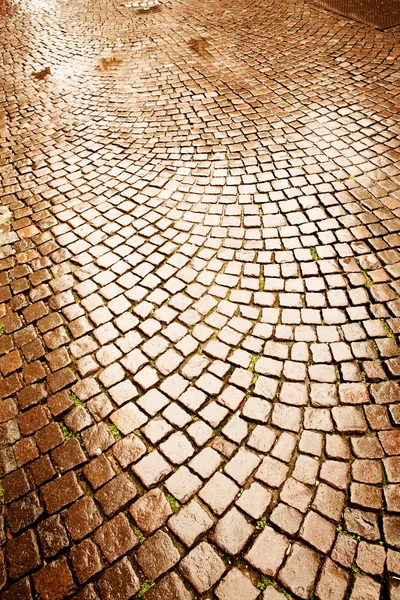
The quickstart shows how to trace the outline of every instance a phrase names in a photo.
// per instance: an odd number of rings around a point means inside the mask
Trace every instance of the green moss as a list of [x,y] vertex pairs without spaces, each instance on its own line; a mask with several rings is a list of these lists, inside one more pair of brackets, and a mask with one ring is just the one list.
[[366,286],[367,288],[372,286],[374,283],[373,281],[368,274],[360,265],[359,259],[358,258],[354,258],[355,261],[359,267],[360,271],[363,275],[366,281]]
[[108,427],[114,438],[118,441],[122,439],[122,437],[119,431],[116,426],[112,424],[108,424]]
[[0,336],[4,334],[4,326],[1,322],[0,325]]
[[253,373],[255,370],[255,366],[257,362],[261,357],[261,355],[259,354],[254,354],[251,359],[250,366],[249,364],[248,370]]
[[154,314],[159,308],[159,306],[158,305],[153,303],[154,308],[151,311],[148,316],[148,317],[152,317]]
[[195,415],[192,416],[192,421],[195,422],[199,421],[199,417]]
[[85,491],[85,495],[89,496],[90,497],[94,497],[94,493],[88,484],[87,486],[86,484]]
[[264,575],[263,576],[262,574],[261,579],[256,585],[256,586],[259,590],[263,591],[269,586],[271,586],[276,587],[277,583],[272,580],[271,579]]
[[1,481],[0,484],[0,504],[4,504],[4,491]]
[[146,539],[146,537],[143,533],[140,528],[136,527],[133,527],[133,530],[138,539],[141,545]]
[[141,598],[142,597],[152,589],[155,585],[155,583],[147,580],[141,584],[141,588],[137,595],[136,596],[137,598]]
[[392,330],[386,321],[382,318],[381,320],[382,324],[385,329],[387,333],[387,337],[391,338],[395,338],[394,332]]
[[141,432],[137,429],[132,432],[137,436],[140,437],[142,436]]
[[268,517],[264,516],[262,518],[257,521],[255,527],[259,530],[263,529],[266,526],[267,522],[267,518]]
[[170,494],[166,494],[166,497],[171,506],[174,511],[178,510],[180,507],[180,503]]
[[336,366],[335,369],[335,373],[337,381],[341,382],[340,381],[340,371],[338,366]]
[[63,424],[62,429],[65,440],[75,439],[78,438],[78,435],[72,432],[64,425]]
[[357,536],[348,532],[341,527],[342,526],[337,526],[336,531],[340,534],[345,535],[345,536],[358,541],[361,539],[360,536]]
[[379,349],[377,343],[376,344],[375,340],[372,340],[371,342],[377,355],[378,358],[380,355]]
[[320,258],[318,254],[317,249],[315,247],[311,247],[310,250],[311,255],[314,261],[317,262],[321,259]]
[[70,394],[70,398],[74,403],[75,405],[80,406],[84,406],[84,403],[81,401],[79,399],[72,391]]

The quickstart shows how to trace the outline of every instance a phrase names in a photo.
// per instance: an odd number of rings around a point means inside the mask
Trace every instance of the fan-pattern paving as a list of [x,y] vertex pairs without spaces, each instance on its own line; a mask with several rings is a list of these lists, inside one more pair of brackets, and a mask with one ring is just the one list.
[[3,0],[0,5],[2,82],[0,124],[1,223],[0,296],[0,407],[2,496],[0,582],[3,600],[123,600],[145,596],[147,600],[283,600],[287,598],[328,600],[399,600],[400,567],[400,252],[399,30],[379,31],[325,12],[302,0],[120,2],[115,0]]

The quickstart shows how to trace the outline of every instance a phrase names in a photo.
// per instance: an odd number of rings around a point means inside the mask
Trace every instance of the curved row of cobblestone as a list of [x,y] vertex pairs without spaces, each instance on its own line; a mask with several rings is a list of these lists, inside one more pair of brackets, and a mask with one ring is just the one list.
[[148,600],[235,599],[399,600],[400,594],[400,363],[398,342],[400,330],[399,30],[378,31],[320,10],[302,0],[132,2],[23,0],[0,4],[2,83],[0,123],[2,203],[14,216],[0,246],[0,394],[0,469],[4,502],[0,531],[2,600],[63,600],[126,600],[144,595]]

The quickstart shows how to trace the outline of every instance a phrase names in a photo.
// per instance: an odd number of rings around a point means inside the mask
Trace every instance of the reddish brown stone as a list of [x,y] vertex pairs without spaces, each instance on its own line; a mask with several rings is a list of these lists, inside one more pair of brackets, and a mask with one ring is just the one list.
[[92,487],[96,490],[115,476],[115,473],[109,461],[104,454],[94,459],[88,464],[84,467],[83,472],[85,477],[89,482]]
[[349,600],[379,600],[380,596],[381,589],[381,585],[368,576],[356,574],[351,595],[350,596]]
[[51,453],[51,457],[61,473],[65,472],[80,465],[86,461],[86,457],[77,439],[74,438],[67,441],[63,444],[59,446]]
[[[400,398],[400,388],[399,384],[394,381],[388,381],[371,385],[371,393],[374,399],[377,404],[387,404],[397,402],[399,402]],[[393,365],[394,367],[393,361],[388,361],[389,365]]]
[[352,504],[371,509],[380,509],[382,505],[382,489],[375,486],[365,485],[367,484],[352,483],[350,487],[350,496]]
[[207,542],[202,542],[192,550],[180,563],[180,570],[184,576],[193,586],[199,593],[205,592],[217,582],[225,572],[226,568],[222,560],[211,546]]
[[384,536],[387,544],[397,549],[400,549],[400,516],[383,516],[383,526]]
[[64,513],[65,523],[69,533],[73,540],[80,540],[102,524],[103,521],[95,503],[91,497],[84,497],[77,501]]
[[46,376],[46,371],[44,367],[40,361],[36,360],[36,361],[24,366],[22,373],[25,383],[32,384],[45,378]]
[[63,549],[68,547],[70,543],[65,528],[62,523],[59,515],[55,515],[39,523],[38,530],[39,538],[43,553],[46,558],[54,556]]
[[13,503],[9,508],[7,514],[7,519],[8,525],[12,533],[14,534],[18,533],[21,529],[24,529],[32,525],[43,513],[43,509],[40,503],[37,493],[31,493],[23,498],[23,499]]
[[172,514],[172,510],[162,491],[158,489],[154,489],[141,497],[130,508],[130,512],[141,530],[147,535],[149,535],[164,524],[168,517]]
[[137,495],[137,491],[136,488],[130,480],[125,474],[120,474],[102,487],[95,495],[96,500],[99,502],[104,513],[109,516],[121,509]]
[[2,600],[33,600],[29,578],[26,578],[13,585],[3,592],[2,596]]
[[319,558],[316,553],[302,545],[295,543],[289,556],[279,574],[279,580],[282,584],[285,587],[298,596],[303,599],[307,599],[314,585],[319,566]]
[[352,475],[354,480],[364,483],[371,484],[378,484],[382,482],[382,474],[381,463],[377,461],[367,460],[355,460],[352,465]]
[[12,333],[17,330],[22,326],[22,322],[20,318],[17,314],[13,313],[12,313],[2,317],[2,323],[4,330],[5,334]]
[[388,549],[387,554],[387,568],[389,572],[394,574],[398,576],[399,574],[400,576],[400,552],[390,549]]
[[7,504],[21,497],[30,491],[31,487],[25,469],[20,469],[6,476],[3,480],[2,484],[4,491],[4,500]]
[[380,539],[380,533],[378,525],[378,519],[377,515],[371,512],[350,508],[346,508],[344,512],[345,523],[345,527],[347,531],[354,534],[373,541]]
[[349,582],[349,576],[347,572],[328,559],[326,559],[320,575],[316,590],[317,597],[321,600],[342,600],[344,599]]
[[364,437],[351,438],[351,443],[353,452],[357,458],[364,459],[373,459],[382,458],[384,454],[381,443],[375,433],[371,435],[363,436]]
[[47,393],[44,384],[33,384],[26,387],[19,392],[18,391],[17,398],[19,407],[23,410],[24,409],[37,404],[47,396]]
[[[22,347],[22,351],[25,358],[28,363],[30,363],[37,360],[45,355],[45,349],[42,342],[38,337],[29,343]],[[35,379],[35,375],[35,370],[32,372],[24,369],[24,376],[25,374],[29,377]],[[39,379],[43,374],[43,370],[41,369],[38,371],[36,373],[39,374]]]
[[128,520],[123,513],[121,513],[115,517],[95,532],[94,537],[99,545],[107,561],[111,563],[128,552],[140,542],[133,532]]
[[47,484],[41,488],[41,495],[45,503],[47,510],[50,514],[57,512],[62,508],[77,500],[79,497],[83,495],[83,492],[74,473],[71,472]]
[[233,567],[220,583],[216,589],[215,594],[218,600],[254,600],[259,597],[259,590],[255,588],[249,578],[244,575],[239,569]]
[[3,446],[7,446],[12,444],[21,438],[16,418],[12,420],[5,422],[7,423],[0,424],[0,444]]
[[379,439],[382,445],[384,450],[387,455],[398,455],[400,450],[400,430],[393,430],[391,431],[384,431],[379,433]]
[[33,575],[34,586],[40,600],[61,600],[76,590],[75,584],[73,580],[71,572],[65,558],[61,558],[46,565],[39,571]]
[[111,567],[100,577],[98,584],[102,600],[128,600],[134,596],[140,589],[140,585],[139,580],[129,560],[125,557],[122,560]]
[[357,547],[357,541],[353,538],[343,534],[338,535],[333,549],[331,555],[332,559],[338,563],[342,565],[348,569],[352,566]]
[[4,399],[12,395],[16,394],[16,392],[22,388],[19,378],[17,374],[13,374],[5,378],[0,381],[0,398]]
[[73,548],[70,553],[74,571],[80,583],[84,583],[103,568],[103,563],[99,549],[89,538]]
[[3,551],[0,551],[0,590],[4,588],[7,582],[7,573],[4,555]]
[[321,482],[318,486],[316,494],[314,498],[313,507],[317,509],[323,515],[338,522],[341,518],[345,501],[345,494],[338,490]]
[[48,418],[46,413],[42,406],[37,406],[19,415],[18,422],[22,435],[29,435],[44,427],[48,422]]
[[114,455],[120,464],[122,468],[126,468],[130,464],[140,459],[146,452],[146,447],[139,437],[134,434],[130,434],[116,443],[112,450]]
[[64,388],[71,385],[76,379],[76,375],[70,368],[66,367],[61,370],[47,376],[47,382],[52,392],[55,393]]
[[105,451],[114,444],[115,440],[109,429],[105,423],[99,423],[82,432],[82,439],[86,450],[91,457]]
[[390,483],[400,483],[400,456],[398,457],[391,457],[386,459],[385,458],[383,462],[387,478]]
[[266,527],[258,536],[245,557],[248,562],[258,570],[266,575],[274,577],[283,562],[286,552],[289,546],[289,542],[287,538],[277,533],[270,527]]
[[9,567],[8,571],[11,578],[16,579],[31,571],[40,565],[41,563],[40,553],[35,534],[31,529],[19,536],[9,540],[6,545],[6,556]]
[[59,445],[64,441],[64,436],[60,427],[58,423],[53,422],[48,425],[39,431],[35,435],[35,440],[38,445],[41,452],[45,453]]
[[17,416],[18,412],[18,408],[16,402],[12,397],[7,399],[0,402],[0,423],[3,423]]
[[70,397],[66,389],[55,394],[48,399],[48,406],[53,416],[56,417],[61,416],[67,412],[71,408],[75,405],[74,404]]
[[3,376],[6,376],[22,367],[22,362],[20,354],[18,350],[13,350],[15,351],[10,352],[5,356],[0,359],[0,370]]
[[50,459],[48,455],[45,455],[34,462],[30,465],[29,469],[35,482],[38,486],[50,480],[55,474],[55,470]]
[[186,588],[181,578],[175,572],[171,572],[160,580],[155,587],[146,594],[147,598],[146,600],[193,600],[193,595]]
[[382,576],[386,559],[386,553],[385,548],[379,545],[360,541],[356,558],[357,566],[363,571],[369,574]]
[[336,532],[335,527],[331,522],[323,518],[311,510],[307,515],[300,531],[300,536],[311,545],[321,552],[326,554],[331,548],[335,539]]
[[177,549],[172,542],[170,537],[162,531],[158,531],[151,538],[147,539],[137,551],[136,555],[138,563],[142,569],[147,579],[152,581],[173,567],[180,559],[180,555]]
[[15,457],[18,467],[23,466],[23,465],[36,459],[39,455],[39,451],[35,442],[32,438],[24,438],[15,443],[13,448]]
[[99,600],[99,596],[95,590],[93,584],[88,584],[78,593],[74,595],[74,600]]

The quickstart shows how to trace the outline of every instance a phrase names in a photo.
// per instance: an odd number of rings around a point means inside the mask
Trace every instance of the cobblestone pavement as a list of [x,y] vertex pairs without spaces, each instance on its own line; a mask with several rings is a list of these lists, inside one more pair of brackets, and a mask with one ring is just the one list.
[[161,4],[91,0],[4,0],[0,3],[1,75],[0,171],[2,178],[0,289],[0,396],[2,500],[0,582],[2,600],[123,600],[145,596],[146,600],[283,600],[287,598],[329,600],[400,600],[400,363],[400,192],[399,29],[382,32],[323,11],[301,0],[242,0],[166,1]]

